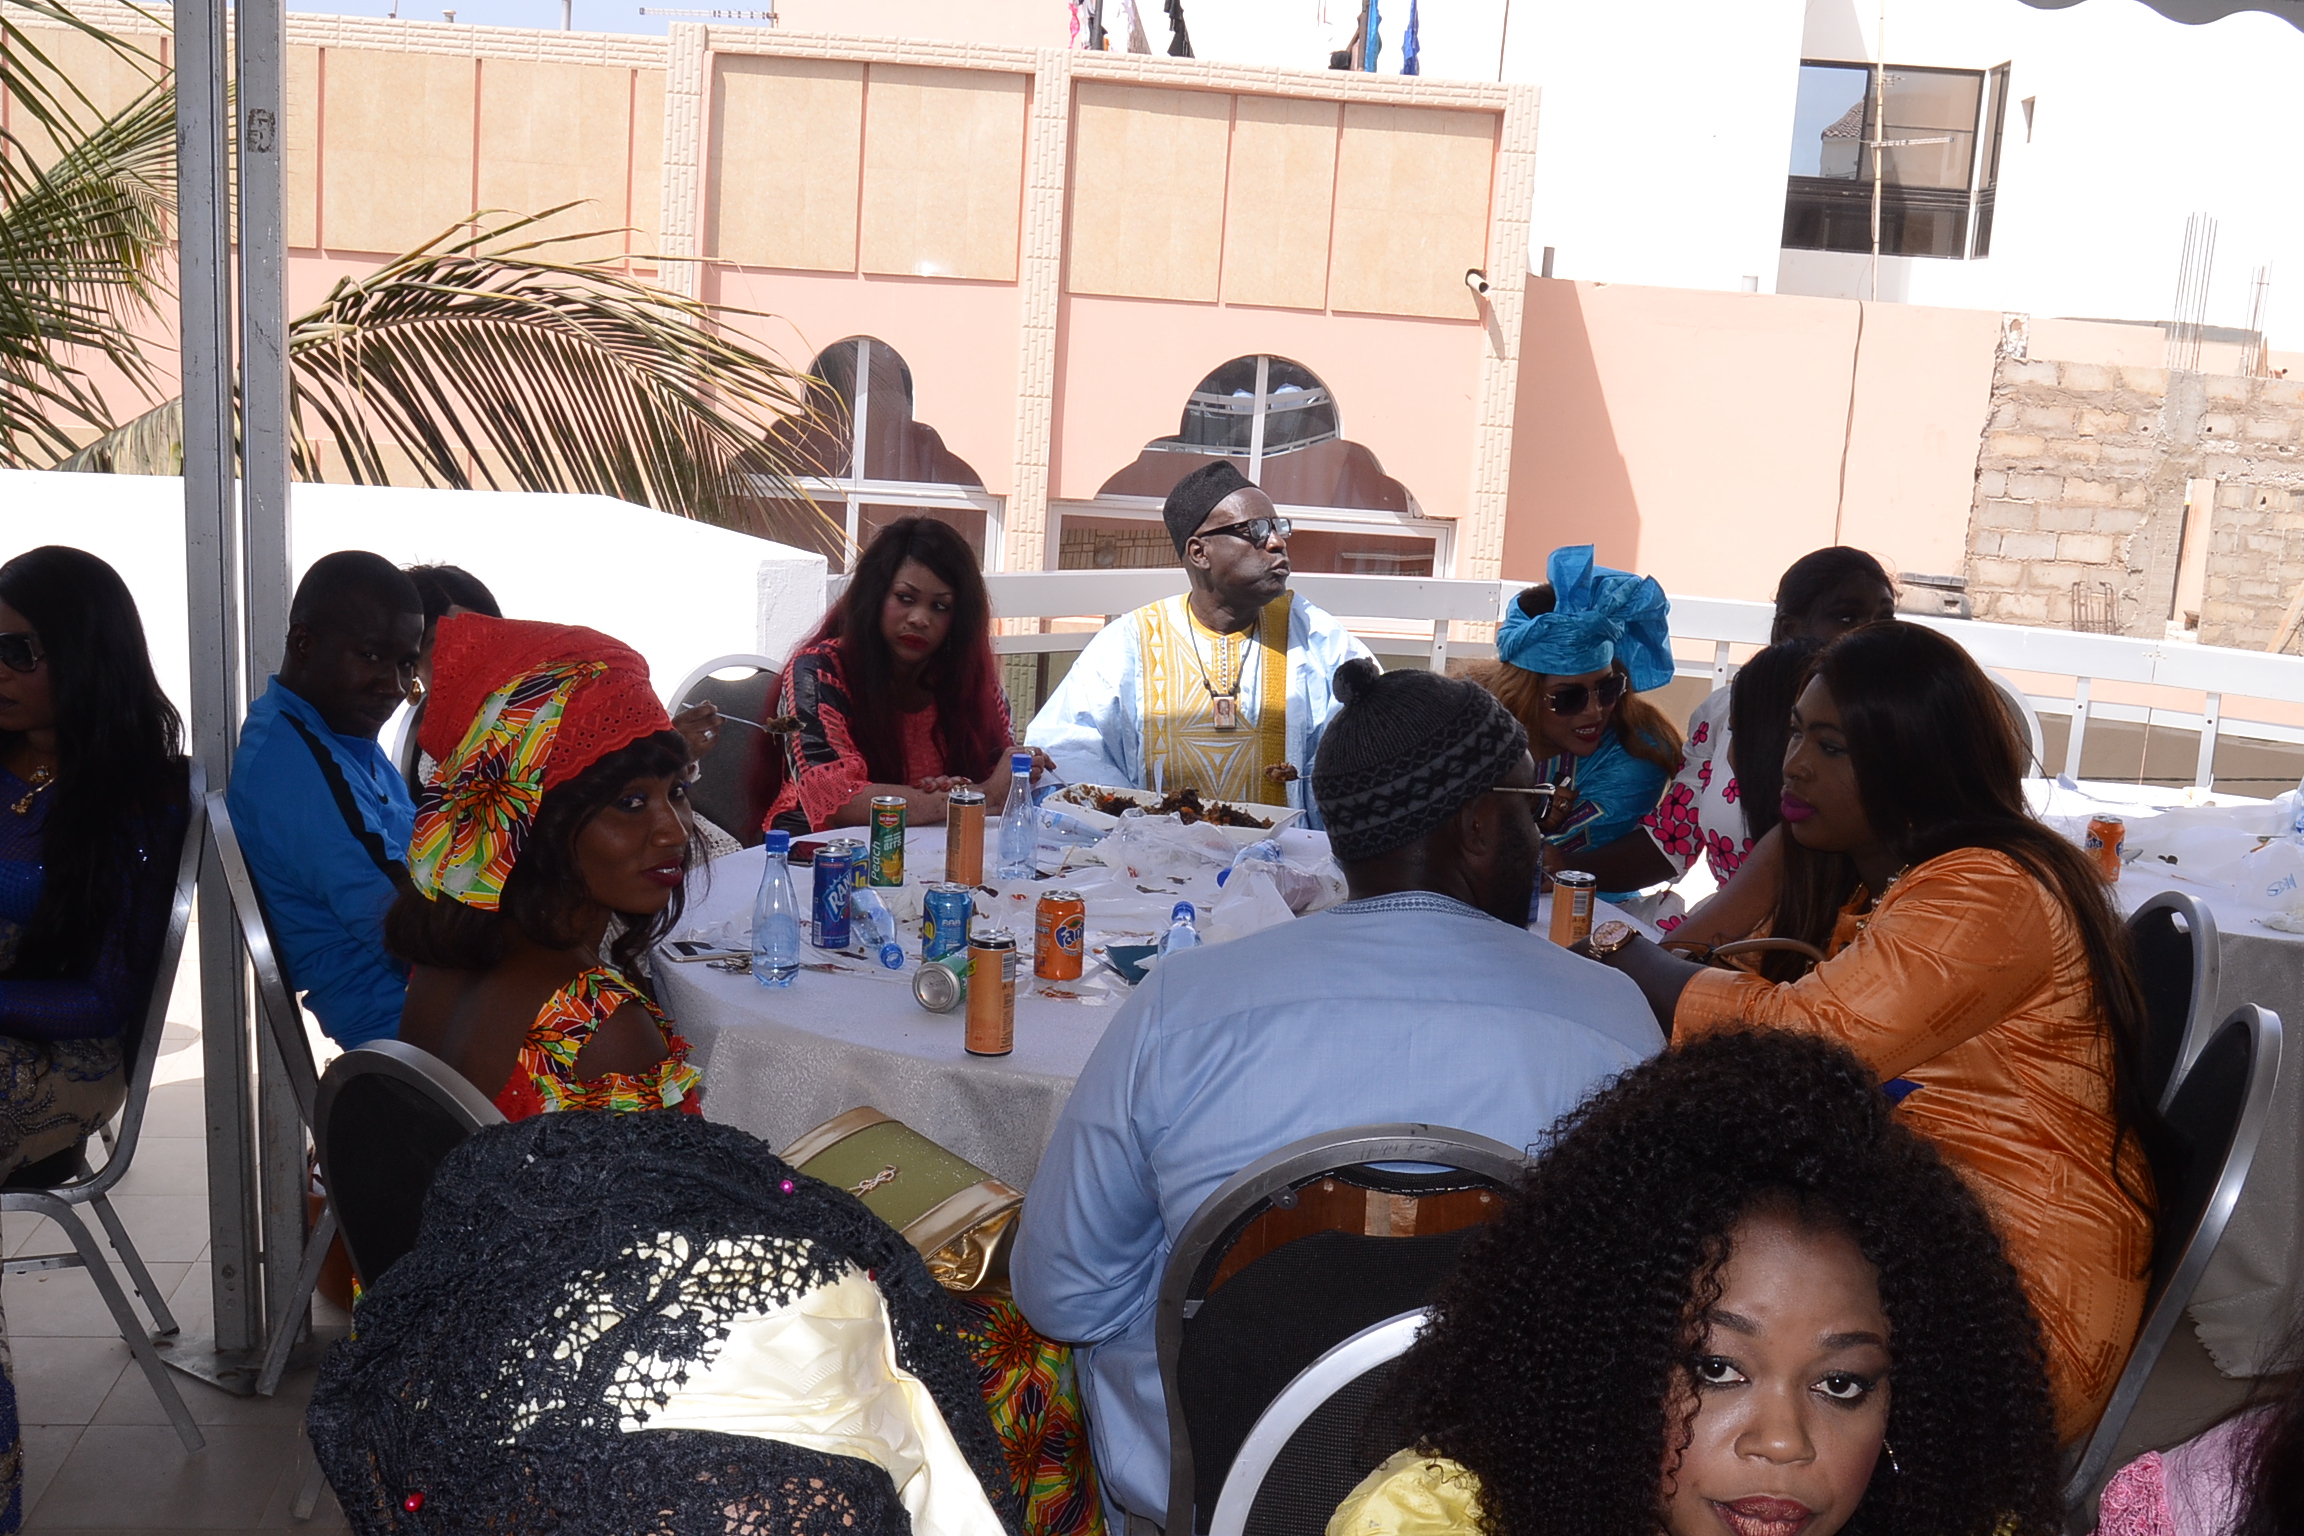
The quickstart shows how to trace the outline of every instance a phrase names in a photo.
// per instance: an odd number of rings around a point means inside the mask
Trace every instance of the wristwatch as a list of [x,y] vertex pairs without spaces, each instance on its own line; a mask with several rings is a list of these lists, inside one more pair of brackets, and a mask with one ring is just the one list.
[[1596,958],[1605,958],[1622,948],[1637,936],[1637,930],[1630,924],[1622,920],[1612,919],[1598,925],[1591,934],[1589,940],[1590,953]]

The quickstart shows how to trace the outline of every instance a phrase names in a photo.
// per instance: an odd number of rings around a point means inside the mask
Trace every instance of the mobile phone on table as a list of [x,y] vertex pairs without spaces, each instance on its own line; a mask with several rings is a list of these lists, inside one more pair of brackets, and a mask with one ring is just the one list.
[[734,958],[748,954],[749,951],[724,948],[703,943],[699,941],[675,939],[667,942],[664,947],[670,951],[670,957],[677,962],[690,962]]

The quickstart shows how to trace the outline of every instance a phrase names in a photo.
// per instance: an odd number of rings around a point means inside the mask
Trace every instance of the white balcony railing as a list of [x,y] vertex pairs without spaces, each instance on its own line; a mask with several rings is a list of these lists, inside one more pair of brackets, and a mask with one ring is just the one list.
[[[2091,717],[2130,719],[2200,733],[2195,783],[2208,787],[2220,734],[2291,743],[2304,742],[2304,657],[1959,620],[1917,618],[1960,642],[1987,669],[2018,675],[2038,712],[2071,717],[2062,770],[2076,776]],[[1436,578],[1298,573],[1291,583],[1307,600],[1346,621],[1379,655],[1416,657],[1428,665],[1444,665],[1449,657],[1494,656],[1492,643],[1450,638],[1451,622],[1494,623],[1521,584]],[[998,573],[986,575],[995,614],[1009,620],[1108,619],[1186,588],[1180,568]],[[1670,623],[1681,673],[1723,685],[1733,673],[1736,652],[1766,644],[1773,610],[1765,603],[1675,595]],[[1094,629],[1077,626],[1052,632],[1000,635],[994,647],[1004,654],[1061,653],[1084,648]],[[2145,702],[2107,702],[2094,699],[2097,683],[2113,683]],[[2152,690],[2181,690],[2179,697],[2152,697]]]

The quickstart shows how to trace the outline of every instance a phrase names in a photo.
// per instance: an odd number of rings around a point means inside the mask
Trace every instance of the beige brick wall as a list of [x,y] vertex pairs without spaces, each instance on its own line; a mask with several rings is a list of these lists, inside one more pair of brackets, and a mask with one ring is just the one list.
[[2261,648],[2272,639],[2294,594],[2304,586],[2304,381],[2172,373],[2166,369],[2032,358],[2005,347],[1999,361],[1978,459],[1967,562],[1969,592],[1979,619],[2058,627],[2071,626],[2073,584],[2113,589],[2119,632],[2154,639],[2164,634],[2174,601],[2187,486],[2198,479],[2216,481],[2206,572],[2198,638],[2203,642]]

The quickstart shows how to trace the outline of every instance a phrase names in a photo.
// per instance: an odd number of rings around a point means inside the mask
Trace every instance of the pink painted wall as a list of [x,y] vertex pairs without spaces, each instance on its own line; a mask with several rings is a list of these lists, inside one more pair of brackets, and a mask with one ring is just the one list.
[[1456,517],[1468,511],[1482,342],[1477,323],[1279,310],[1079,295],[1065,297],[1059,329],[1053,492],[1059,498],[1091,498],[1108,477],[1134,460],[1148,440],[1175,434],[1187,395],[1213,369],[1234,357],[1268,353],[1298,361],[1327,383],[1339,404],[1344,435],[1374,451],[1386,473],[1404,483],[1426,515]]
[[[862,10],[863,0],[776,0],[779,33],[811,33],[957,41],[989,46],[1062,48],[1068,46],[1069,8],[1062,0],[1038,0],[1026,5],[1010,0],[872,0],[868,15]],[[1158,20],[1158,4],[1153,3],[1153,20]]]
[[705,266],[704,296],[711,301],[766,312],[772,320],[733,322],[795,368],[805,369],[822,348],[851,335],[868,334],[890,345],[906,360],[914,379],[916,420],[937,430],[947,447],[977,471],[990,493],[1005,495],[1013,491],[1016,426],[1014,381],[1018,377],[1019,295],[1014,284],[722,267]]
[[1539,579],[1549,552],[1560,544],[1595,542],[1604,562],[1653,574],[1671,591],[1766,599],[1783,567],[1806,550],[1837,541],[1865,546],[1903,570],[1957,573],[1961,570],[1979,435],[1985,420],[1999,323],[1997,314],[1783,296],[1534,280],[1528,285],[1503,566],[1508,579]]

